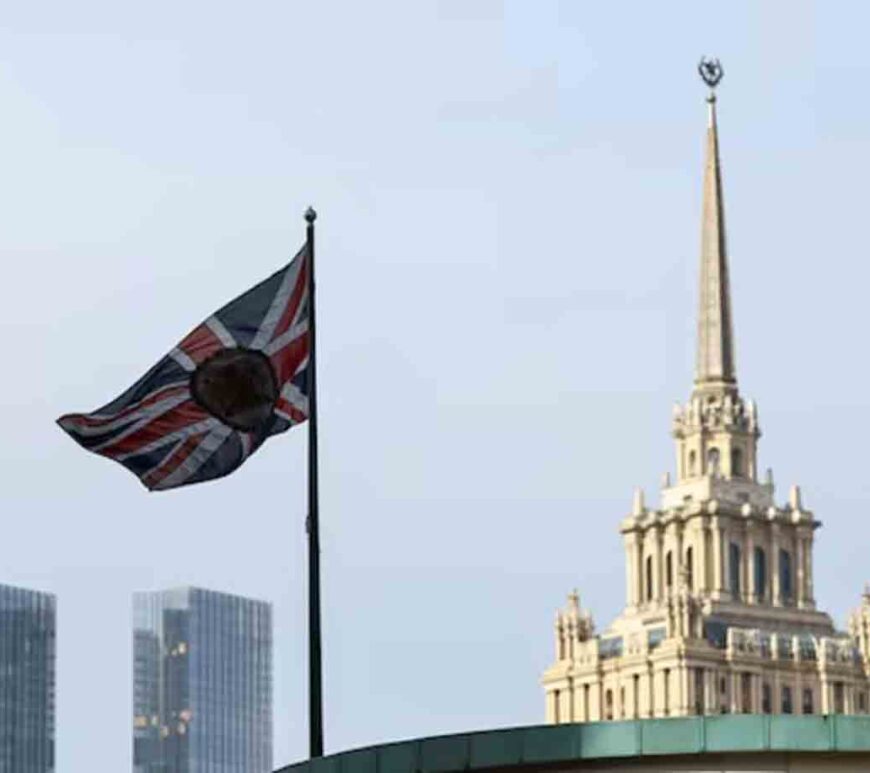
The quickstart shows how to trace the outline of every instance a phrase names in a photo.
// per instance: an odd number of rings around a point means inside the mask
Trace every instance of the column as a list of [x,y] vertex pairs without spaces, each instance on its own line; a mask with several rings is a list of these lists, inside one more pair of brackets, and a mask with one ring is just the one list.
[[585,721],[582,702],[583,690],[583,685],[579,684],[571,677],[571,691],[572,695],[571,706],[571,713],[572,721]]
[[754,713],[761,713],[761,696],[763,676],[762,672],[757,674],[753,674],[751,682],[752,684],[752,698],[751,711]]
[[806,598],[809,606],[814,606],[813,566],[813,548],[814,536],[812,531],[810,531],[806,540],[805,556],[806,566]]
[[675,520],[673,529],[674,535],[674,553],[673,568],[674,576],[673,578],[674,588],[679,588],[681,569],[684,563],[684,559],[683,552],[684,548],[683,544],[684,542],[683,538],[684,528],[683,523]]
[[703,593],[708,593],[713,589],[708,586],[707,578],[708,572],[708,558],[707,554],[708,546],[706,519],[702,516],[699,522],[699,526],[697,532],[697,541],[696,546],[693,552],[695,559],[696,565],[693,572],[694,585],[696,592]]
[[690,708],[693,702],[691,689],[694,681],[689,666],[685,662],[676,669],[676,673],[679,690],[678,702],[677,705],[679,714],[685,715],[691,713]]
[[744,548],[746,554],[744,562],[746,569],[746,583],[743,589],[744,598],[748,604],[756,604],[756,597],[754,585],[755,576],[754,565],[754,552],[755,542],[753,528],[747,522],[745,531]]
[[718,518],[714,518],[711,523],[712,546],[711,549],[712,577],[711,590],[713,598],[720,598],[723,587],[722,532]]
[[795,541],[796,554],[793,561],[796,576],[794,580],[797,605],[800,608],[804,608],[806,599],[805,586],[804,544],[804,539],[800,532],[796,532]]
[[557,723],[557,712],[558,690],[549,690],[547,694],[546,721],[549,724],[553,724]]
[[559,691],[559,702],[558,715],[561,723],[572,722],[571,709],[571,701],[570,680],[564,690]]
[[645,586],[644,571],[644,535],[641,531],[637,536],[636,565],[635,577],[636,581],[636,592],[638,600],[638,604],[642,604],[645,600],[644,591]]
[[629,607],[635,607],[640,601],[637,595],[637,585],[635,575],[637,567],[637,562],[636,558],[638,538],[635,531],[625,535],[625,545],[626,593],[626,605]]
[[660,527],[654,527],[654,543],[655,547],[654,570],[654,597],[657,601],[661,601],[664,596],[664,562],[663,535]]
[[782,602],[781,596],[780,577],[780,552],[779,527],[775,524],[771,524],[771,540],[770,563],[770,568],[772,588],[772,603],[776,606],[781,606]]
[[740,676],[738,672],[733,671],[729,674],[730,696],[730,714],[736,714],[741,713],[741,704],[742,694]]
[[653,718],[655,711],[655,696],[656,688],[652,666],[649,666],[646,674],[643,680],[646,690],[645,695],[643,718]]
[[819,698],[821,711],[822,714],[831,714],[833,707],[833,705],[830,686],[827,680],[826,675],[822,670],[821,675],[819,694]]
[[704,703],[706,715],[719,714],[718,675],[716,669],[710,668],[705,670],[705,696]]

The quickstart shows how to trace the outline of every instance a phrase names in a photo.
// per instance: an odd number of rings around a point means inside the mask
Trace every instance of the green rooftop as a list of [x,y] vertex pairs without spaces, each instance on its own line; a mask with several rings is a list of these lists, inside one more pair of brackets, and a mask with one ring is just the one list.
[[870,752],[870,716],[722,715],[718,716],[534,726],[423,738],[353,750],[295,764],[281,769],[278,773],[448,773],[481,769],[603,759],[737,752],[844,753]]

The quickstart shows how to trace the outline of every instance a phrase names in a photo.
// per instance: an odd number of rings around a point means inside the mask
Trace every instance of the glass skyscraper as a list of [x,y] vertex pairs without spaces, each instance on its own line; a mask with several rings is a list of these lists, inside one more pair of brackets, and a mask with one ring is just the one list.
[[271,604],[194,587],[134,594],[134,773],[269,773],[272,769],[272,631]]
[[54,770],[55,637],[56,608],[54,595],[0,585],[0,771],[12,773],[49,773]]

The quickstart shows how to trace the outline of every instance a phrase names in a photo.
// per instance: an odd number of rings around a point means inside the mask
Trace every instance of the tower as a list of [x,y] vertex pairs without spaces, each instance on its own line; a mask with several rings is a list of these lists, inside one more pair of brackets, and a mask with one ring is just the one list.
[[56,646],[56,601],[54,595],[8,586],[0,586],[0,770],[18,773],[48,773],[55,770],[54,751],[55,656]]
[[[557,616],[557,658],[543,676],[549,722],[580,721],[722,713],[851,713],[868,710],[868,678],[860,653],[870,665],[870,601],[853,622],[853,637],[836,631],[829,616],[817,610],[813,590],[813,538],[820,523],[803,505],[799,487],[792,486],[786,503],[777,505],[771,473],[759,481],[757,449],[761,434],[756,406],[742,396],[738,387],[715,89],[723,76],[719,61],[702,60],[699,70],[708,87],[695,374],[689,401],[674,408],[672,428],[676,454],[676,477],[665,476],[659,508],[648,507],[643,492],[636,492],[630,514],[620,524],[626,563],[626,601],[624,610],[602,634],[593,637],[591,616],[572,604]],[[565,633],[580,629],[570,621],[584,619],[585,638]]]
[[134,595],[134,772],[139,773],[192,773],[196,771],[232,771],[240,773],[267,773],[272,770],[271,661],[272,641],[271,606],[264,602],[196,588],[183,588]]

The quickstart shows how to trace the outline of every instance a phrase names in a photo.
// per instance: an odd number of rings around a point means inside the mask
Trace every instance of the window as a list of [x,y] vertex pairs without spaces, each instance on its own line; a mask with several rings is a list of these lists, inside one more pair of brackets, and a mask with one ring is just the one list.
[[867,707],[867,699],[866,694],[863,690],[858,693],[858,709],[860,713],[866,713]]
[[793,596],[793,590],[791,558],[791,554],[786,550],[780,548],[779,561],[780,585],[780,590],[781,596],[784,601],[790,601]]
[[835,682],[833,686],[834,690],[834,714],[844,714],[844,684],[841,682]]
[[725,677],[720,677],[719,683],[720,699],[720,713],[724,714],[728,713],[727,681]]
[[590,721],[590,685],[585,683],[583,691],[583,717],[585,721]]
[[734,597],[739,596],[740,592],[741,554],[741,550],[739,545],[735,543],[730,543],[729,548],[729,588]]
[[666,555],[666,585],[668,589],[672,588],[673,584],[673,560],[672,551],[668,551]]
[[646,597],[648,601],[653,599],[653,580],[652,561],[652,557],[648,556],[646,560]]
[[792,689],[788,686],[783,686],[781,698],[782,698],[781,709],[781,713],[786,714],[793,714],[792,693]]
[[696,473],[697,456],[695,450],[689,452],[688,475],[690,477],[695,477]]
[[619,712],[620,718],[625,718],[625,688],[620,686],[620,703]]
[[554,723],[559,725],[560,721],[560,690],[554,690],[553,694],[554,696]]
[[689,547],[686,552],[685,560],[687,584],[689,590],[693,590],[693,548]]
[[711,447],[707,453],[707,471],[709,475],[718,476],[719,472],[720,458],[720,454],[719,449],[715,447]]
[[766,594],[767,577],[766,554],[763,548],[757,546],[754,550],[754,592],[756,597],[759,601],[763,600]]
[[639,697],[640,699],[639,686],[640,676],[636,673],[633,677],[633,703],[632,707],[633,711],[633,716],[635,719],[639,717]]
[[695,714],[700,715],[704,715],[704,703],[705,687],[704,683],[705,677],[705,672],[703,668],[695,668]]
[[745,714],[751,713],[751,673],[741,673],[741,711]]
[[613,719],[613,691],[609,689],[605,691],[605,715],[604,719],[609,720]]
[[770,714],[772,710],[772,697],[771,686],[767,683],[763,683],[762,688],[762,712],[766,714]]
[[743,461],[741,448],[733,448],[731,451],[731,477],[743,477],[744,474],[743,469]]
[[623,656],[623,636],[613,636],[599,639],[599,657],[604,660]]
[[814,709],[813,692],[811,688],[804,688],[802,692],[802,714],[814,714]]
[[649,629],[647,633],[647,641],[648,649],[651,651],[658,647],[666,637],[666,627],[656,627],[658,628]]

